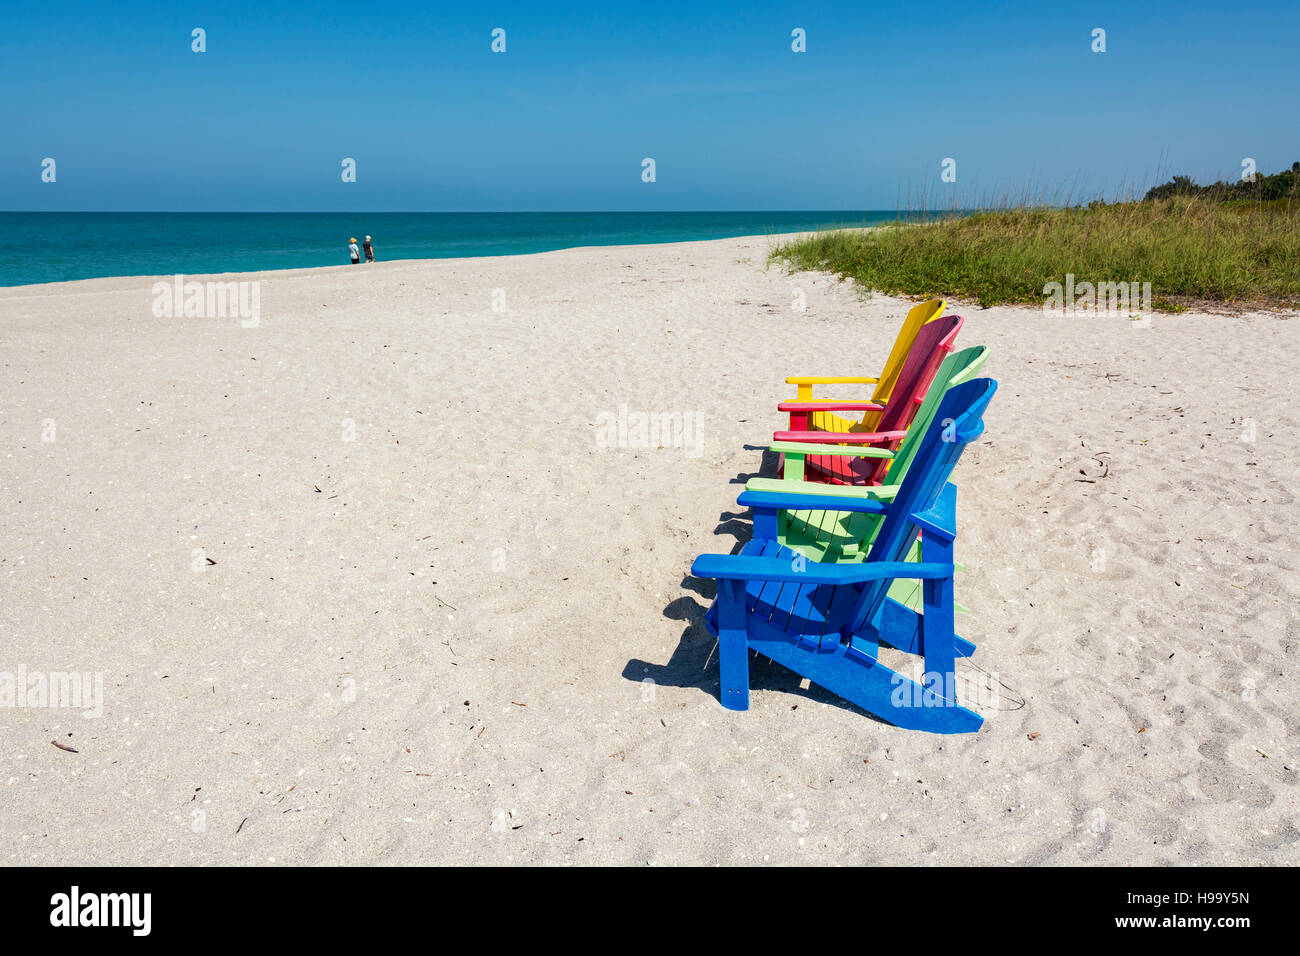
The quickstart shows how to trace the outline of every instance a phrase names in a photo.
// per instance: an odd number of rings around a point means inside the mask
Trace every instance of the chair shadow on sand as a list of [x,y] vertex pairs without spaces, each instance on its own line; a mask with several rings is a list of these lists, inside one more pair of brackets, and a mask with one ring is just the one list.
[[[705,619],[709,606],[716,595],[715,581],[694,578],[687,575],[680,583],[681,589],[698,594],[704,603],[689,595],[681,596],[669,602],[662,611],[664,617],[687,623],[678,643],[666,664],[655,664],[637,659],[629,660],[621,674],[625,679],[640,683],[652,681],[654,685],[699,689],[712,695],[721,705],[721,689],[716,651],[717,640],[708,630]],[[749,684],[752,691],[770,690],[792,695],[797,699],[792,708],[802,701],[828,704],[848,710],[884,724],[878,717],[848,702],[762,655],[751,651]],[[714,536],[735,538],[729,553],[737,554],[752,537],[752,510],[722,511]],[[780,457],[766,447],[745,445],[745,450],[763,451],[759,473],[738,474],[729,484],[745,484],[751,477],[777,477]]]

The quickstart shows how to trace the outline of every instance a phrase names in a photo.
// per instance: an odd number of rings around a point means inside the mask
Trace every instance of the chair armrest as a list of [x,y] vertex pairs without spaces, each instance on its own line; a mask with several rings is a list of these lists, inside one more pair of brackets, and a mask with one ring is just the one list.
[[877,384],[879,379],[870,377],[834,377],[812,376],[792,376],[786,378],[786,382],[797,386],[796,400],[812,400],[813,385],[828,384]]
[[742,580],[758,580],[819,585],[847,585],[889,578],[922,579],[940,579],[949,577],[955,572],[952,564],[913,562],[873,562],[846,564],[823,564],[815,562],[795,562],[781,558],[768,558],[740,555],[705,554],[696,558],[691,569],[691,575],[698,578]]
[[[831,455],[879,458],[892,458],[895,453],[889,450],[870,447],[865,448],[840,445],[778,441],[769,445],[769,450],[788,455]],[[821,435],[826,433],[812,432],[798,434]]]
[[774,442],[789,442],[827,444],[845,443],[850,444],[870,444],[881,441],[900,440],[908,435],[905,430],[882,432],[857,432],[843,433],[812,431],[779,431],[774,433],[773,438]]
[[[843,495],[791,492],[784,489],[774,491],[764,490],[751,490],[747,489],[736,498],[739,505],[757,510],[820,510],[884,515],[888,509],[880,501],[861,495]],[[815,485],[811,487],[827,487]]]
[[871,377],[832,377],[810,376],[792,376],[785,379],[786,383],[800,385],[827,384],[877,384],[879,379]]
[[806,501],[810,497],[855,499],[868,499],[888,502],[894,500],[902,485],[860,486],[832,485],[815,483],[792,478],[778,479],[757,477],[749,479],[745,490],[771,494],[795,496],[801,499],[799,503],[785,510],[842,510],[838,508],[811,508]]
[[827,401],[805,401],[783,402],[778,405],[778,411],[787,412],[847,411],[885,411],[885,405],[873,402],[850,402],[829,400]]

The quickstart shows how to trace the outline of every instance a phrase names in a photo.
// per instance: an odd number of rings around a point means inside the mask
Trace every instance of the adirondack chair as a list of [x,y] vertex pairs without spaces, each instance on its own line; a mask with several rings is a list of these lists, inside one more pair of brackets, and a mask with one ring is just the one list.
[[[945,299],[935,299],[918,304],[909,310],[878,378],[862,377],[813,377],[792,376],[786,378],[786,382],[797,386],[796,402],[812,402],[814,385],[839,384],[876,384],[870,401],[883,404],[889,399],[918,332],[927,323],[941,316],[946,307]],[[828,412],[814,412],[810,418],[811,427],[825,431],[847,431],[852,423],[841,419]]]
[[[944,396],[953,388],[977,376],[988,358],[987,346],[973,346],[951,353],[945,358],[899,448],[892,453],[885,449],[775,441],[769,448],[784,456],[784,476],[777,479],[757,477],[748,480],[747,490],[800,494],[867,496],[884,501],[891,500],[900,487]],[[783,511],[778,518],[778,541],[817,561],[864,561],[880,524],[880,516],[861,513],[806,509]],[[886,469],[882,484],[873,487],[832,485],[804,481],[806,457],[843,456],[856,471],[862,467],[855,459],[883,459]],[[898,588],[915,589],[913,582],[899,582]]]
[[[700,555],[693,564],[692,575],[718,581],[718,595],[705,620],[718,638],[722,704],[729,709],[744,710],[749,707],[748,652],[753,649],[896,726],[939,733],[973,732],[981,726],[983,717],[957,703],[954,659],[971,655],[976,646],[954,634],[952,586],[956,487],[947,481],[964,447],[983,431],[982,416],[997,386],[991,379],[975,379],[947,391],[898,492],[887,503],[860,496],[800,496],[745,490],[738,501],[754,510],[754,536],[737,555]],[[778,512],[804,506],[881,515],[884,520],[864,563],[813,563],[776,540]],[[919,683],[884,666],[878,658],[881,644],[922,658],[925,672]],[[899,577],[923,581],[924,602],[919,614],[888,598],[889,587]],[[905,561],[917,534],[921,535],[922,561]]]
[[[774,441],[825,444],[848,443],[893,451],[899,447],[943,361],[952,350],[954,341],[963,323],[960,316],[944,316],[926,323],[918,333],[897,380],[890,399],[885,403],[825,402],[796,402],[779,404],[778,410],[790,413],[789,430],[774,433]],[[848,457],[836,455],[810,454],[805,456],[804,479],[825,483],[849,485],[879,485],[888,467],[887,459],[871,456]],[[811,430],[810,416],[823,412],[856,411],[866,412],[863,421],[840,433]]]

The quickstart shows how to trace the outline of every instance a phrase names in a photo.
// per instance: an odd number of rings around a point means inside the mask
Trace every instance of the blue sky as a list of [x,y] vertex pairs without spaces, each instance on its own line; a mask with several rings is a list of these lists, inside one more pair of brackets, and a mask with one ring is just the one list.
[[[1256,13],[1230,3],[744,3],[710,13],[691,3],[489,4],[474,9],[378,0],[303,3],[22,3],[0,2],[0,56],[9,83],[0,104],[0,209],[348,211],[352,210],[877,209],[995,195],[1111,192],[1187,173],[1203,180],[1238,175],[1245,156],[1270,173],[1300,158],[1294,41],[1300,34],[1300,5],[1273,5]],[[207,53],[190,52],[193,27],[207,30]],[[940,182],[941,161],[956,159],[957,184]],[[357,160],[357,182],[340,181],[343,157]],[[507,30],[504,55],[489,50],[494,27]],[[40,182],[44,157],[57,162],[57,183]],[[642,158],[655,158],[657,182],[641,182]],[[807,53],[790,50],[795,26],[807,31]],[[1090,51],[1095,27],[1106,29],[1106,53]]]

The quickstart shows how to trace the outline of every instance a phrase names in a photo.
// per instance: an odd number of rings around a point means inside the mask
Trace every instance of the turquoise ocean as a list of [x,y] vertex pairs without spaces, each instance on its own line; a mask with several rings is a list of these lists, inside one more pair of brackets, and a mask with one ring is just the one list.
[[0,257],[0,287],[112,276],[146,276],[256,271],[348,264],[348,239],[372,236],[378,260],[487,256],[532,253],[580,246],[658,243],[819,230],[832,227],[873,225],[895,219],[896,213],[879,211],[784,211],[774,212],[424,213],[178,213],[0,212],[0,235],[5,236],[5,254]]

